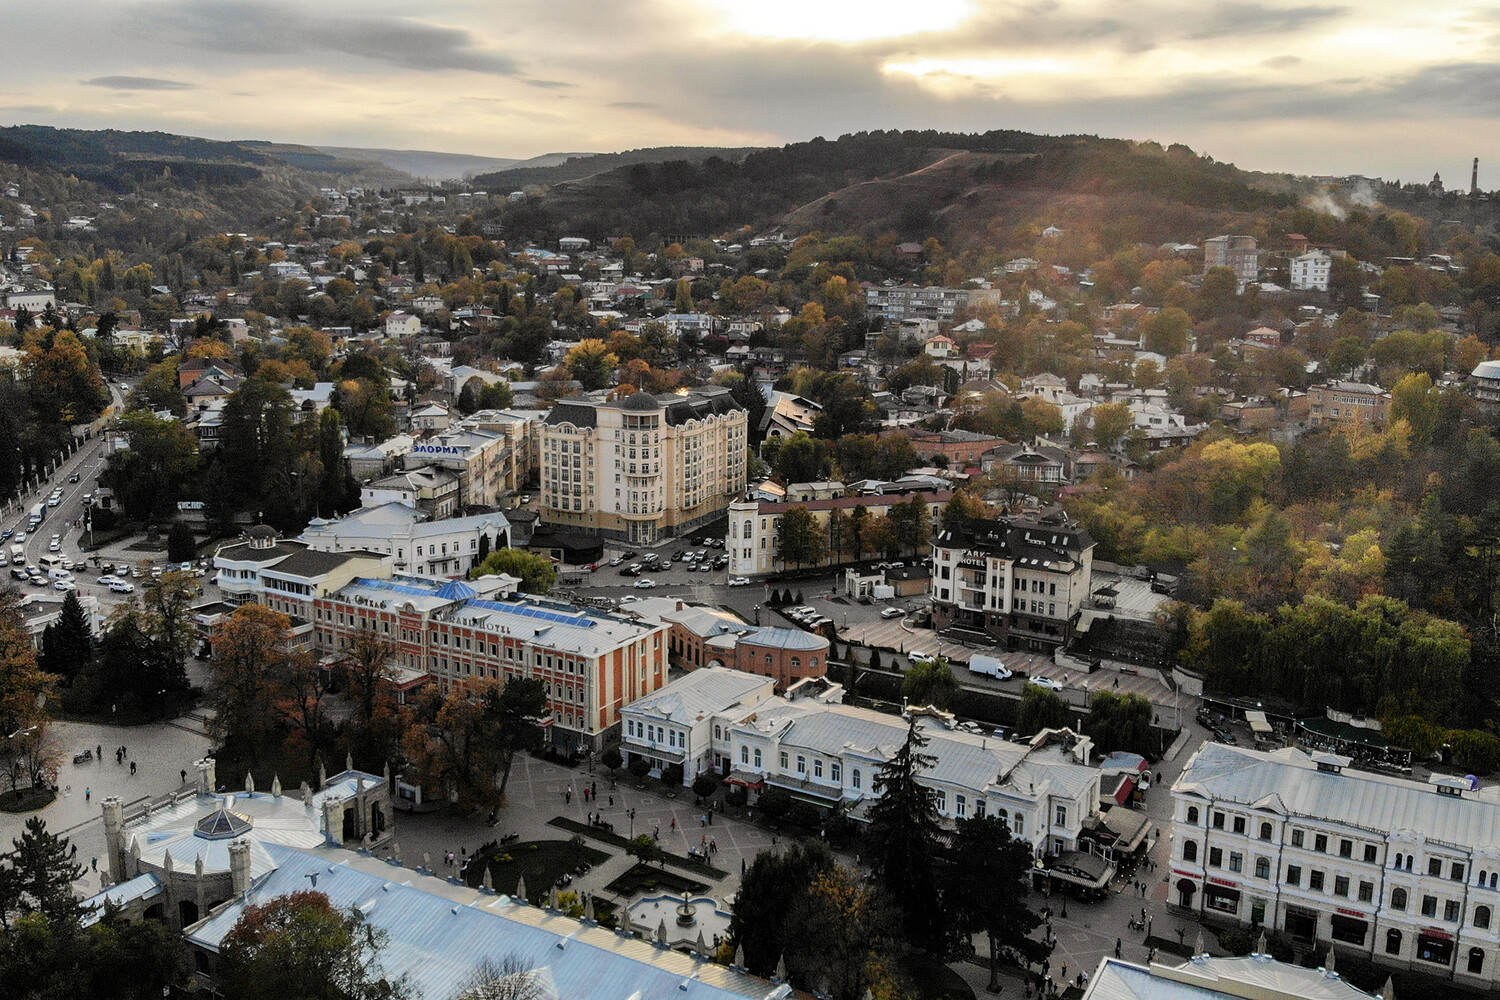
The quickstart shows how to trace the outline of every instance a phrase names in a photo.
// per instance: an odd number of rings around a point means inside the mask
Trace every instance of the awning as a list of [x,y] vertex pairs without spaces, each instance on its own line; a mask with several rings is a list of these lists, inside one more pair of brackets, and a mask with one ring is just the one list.
[[1037,868],[1036,873],[1065,882],[1093,889],[1105,889],[1115,874],[1116,866],[1100,856],[1071,850],[1059,855],[1050,868]]
[[1145,814],[1122,806],[1117,806],[1104,813],[1101,819],[1102,823],[1116,838],[1113,848],[1118,852],[1128,853],[1135,850],[1149,834],[1153,826]]
[[1121,776],[1119,783],[1114,792],[1113,797],[1115,801],[1119,806],[1123,806],[1130,801],[1136,786],[1136,780],[1128,776]]
[[753,789],[763,788],[765,782],[764,776],[758,773],[732,770],[726,778],[727,783]]
[[1245,714],[1247,720],[1253,733],[1260,734],[1268,734],[1273,731],[1272,727],[1267,720],[1266,715],[1263,711],[1253,710],[1248,710]]

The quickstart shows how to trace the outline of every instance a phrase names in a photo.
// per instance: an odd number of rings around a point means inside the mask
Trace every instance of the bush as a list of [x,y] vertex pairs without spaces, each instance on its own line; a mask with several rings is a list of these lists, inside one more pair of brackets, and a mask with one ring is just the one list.
[[647,759],[641,756],[637,755],[630,760],[628,767],[629,771],[637,778],[643,778],[648,774],[651,769],[651,764]]
[[623,760],[623,756],[619,748],[615,746],[611,746],[604,750],[601,756],[601,763],[606,767],[612,770],[617,770],[622,766]]
[[762,792],[757,802],[757,806],[769,819],[778,820],[787,815],[788,810],[792,807],[793,801],[789,793],[783,789],[772,787]]
[[685,776],[683,765],[673,763],[662,768],[661,779],[667,786],[675,788],[683,785]]
[[795,603],[799,605],[804,604],[804,597],[802,592],[798,590],[795,596]]
[[748,790],[744,787],[739,785],[735,785],[728,788],[725,794],[725,800],[730,806],[740,807],[745,805],[748,799]]
[[822,811],[809,803],[798,801],[793,801],[785,816],[788,823],[805,828],[810,829],[818,827],[822,820]]

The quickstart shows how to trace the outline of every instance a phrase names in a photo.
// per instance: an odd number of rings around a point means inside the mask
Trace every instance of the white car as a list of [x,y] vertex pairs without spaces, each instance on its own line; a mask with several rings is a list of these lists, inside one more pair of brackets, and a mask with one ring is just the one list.
[[1033,685],[1057,692],[1065,690],[1064,685],[1059,681],[1049,678],[1033,677],[1029,679],[1028,683]]
[[732,587],[748,586],[751,582],[749,578],[743,577],[731,577],[728,581],[728,585]]
[[933,659],[933,654],[923,651],[913,650],[905,654],[911,663],[921,662]]
[[801,615],[812,615],[817,613],[817,609],[809,606],[800,606],[792,610]]
[[60,503],[61,497],[57,496],[50,496],[47,501],[47,506],[52,507],[57,507]]
[[136,590],[133,584],[125,581],[116,579],[112,581],[108,584],[108,588],[111,592],[118,593],[132,593]]
[[61,544],[59,540],[53,538],[48,545],[48,551],[54,553],[61,551]]
[[609,566],[617,566],[622,565],[623,559],[618,555],[609,560]]
[[643,599],[635,595],[625,595],[620,598],[618,603],[622,605],[636,602]]
[[96,582],[101,585],[108,585],[121,582],[119,577],[111,573],[98,577]]
[[73,591],[77,589],[75,581],[60,579],[53,582],[54,589],[62,592]]
[[25,531],[21,531],[14,534],[12,541],[17,544],[24,543],[27,539],[27,534]]
[[902,609],[895,607],[887,607],[880,612],[880,617],[884,619],[890,619],[902,617],[905,613]]
[[634,584],[635,589],[651,589],[656,587],[657,585],[656,581],[648,578],[638,579]]

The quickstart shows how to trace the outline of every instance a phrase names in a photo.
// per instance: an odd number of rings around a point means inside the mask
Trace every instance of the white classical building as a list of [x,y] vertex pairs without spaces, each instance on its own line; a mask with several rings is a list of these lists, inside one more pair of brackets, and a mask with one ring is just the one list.
[[[1046,730],[1027,745],[946,728],[937,717],[920,717],[917,725],[930,742],[923,750],[934,762],[919,778],[936,792],[938,812],[945,822],[992,814],[1006,820],[1014,837],[1028,841],[1039,857],[1075,850],[1086,823],[1099,812],[1100,770],[1089,765],[1092,741],[1065,730]],[[772,787],[785,789],[796,798],[830,808],[840,806],[854,819],[864,819],[878,795],[873,785],[878,772],[906,741],[908,724],[900,717],[852,706],[799,699],[772,698],[730,726],[731,762],[729,781],[759,792]]]
[[1205,742],[1171,788],[1174,806],[1169,903],[1179,908],[1241,925],[1263,925],[1320,950],[1330,946],[1385,964],[1449,978],[1465,986],[1493,989],[1500,981],[1500,787],[1479,788],[1468,778],[1437,776],[1425,783],[1350,768],[1350,758],[1290,749],[1265,752]]
[[485,555],[510,546],[510,524],[501,512],[435,520],[413,507],[398,501],[364,508],[336,520],[312,519],[299,539],[314,551],[336,552],[356,550],[392,555],[394,572],[436,578],[461,576],[478,565]]
[[1321,250],[1313,250],[1292,259],[1290,270],[1291,287],[1295,290],[1313,290],[1327,292],[1329,288],[1332,258]]
[[723,765],[730,757],[728,726],[774,697],[775,678],[721,667],[696,669],[626,707],[622,712],[623,725],[621,749],[628,759],[639,756],[649,760],[655,769],[675,763],[683,768],[683,785],[690,785],[697,774],[712,770],[729,771]]

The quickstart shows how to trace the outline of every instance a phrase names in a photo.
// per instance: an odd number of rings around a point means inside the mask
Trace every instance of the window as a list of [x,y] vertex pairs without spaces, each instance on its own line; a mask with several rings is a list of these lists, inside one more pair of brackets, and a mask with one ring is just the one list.
[[1315,834],[1314,841],[1314,850],[1320,853],[1326,853],[1328,845],[1328,837],[1323,834]]
[[1313,870],[1309,872],[1308,887],[1311,891],[1316,891],[1320,892],[1324,890],[1325,878],[1325,873],[1320,870]]
[[806,759],[804,755],[798,755],[796,759],[796,770],[798,774],[806,774]]
[[762,751],[758,748],[753,751],[753,757],[754,765],[757,769],[762,767]]
[[1212,867],[1222,867],[1222,849],[1218,847],[1210,847],[1208,855],[1208,864]]
[[1476,947],[1469,949],[1467,965],[1467,972],[1471,974],[1481,974],[1484,960],[1484,953],[1483,949]]
[[861,788],[861,773],[860,769],[856,768],[851,771],[851,784],[853,788],[857,789]]
[[1233,831],[1235,834],[1242,835],[1246,832],[1246,821],[1245,817],[1237,816],[1233,818]]
[[1476,928],[1483,929],[1489,929],[1491,922],[1491,910],[1489,906],[1485,905],[1480,905],[1475,907],[1473,918],[1473,923]]
[[947,809],[946,792],[939,789],[936,793],[936,806],[939,812],[945,812]]
[[1339,856],[1343,858],[1351,858],[1353,854],[1353,841],[1346,839],[1341,839],[1339,847]]
[[1237,873],[1243,871],[1243,855],[1237,852],[1230,852],[1229,870]]
[[1429,895],[1424,895],[1421,904],[1421,912],[1424,917],[1435,917],[1437,912],[1437,901],[1436,897]]
[[1406,888],[1393,888],[1390,904],[1392,909],[1405,912],[1407,906],[1408,896]]
[[1440,877],[1442,863],[1440,858],[1430,858],[1428,861],[1428,866],[1427,875],[1435,877]]
[[1358,888],[1358,897],[1359,901],[1367,903],[1373,901],[1373,883],[1368,881],[1360,881]]
[[1367,863],[1377,863],[1378,850],[1376,846],[1372,844],[1365,844],[1363,851],[1363,860]]
[[1450,922],[1457,922],[1459,915],[1459,904],[1457,900],[1444,900],[1444,907],[1443,920]]
[[1299,886],[1301,881],[1301,867],[1296,865],[1288,865],[1286,873],[1286,884],[1293,886]]
[[1186,823],[1196,825],[1199,821],[1199,809],[1195,806],[1189,806],[1186,815]]
[[1272,825],[1268,822],[1261,822],[1259,829],[1259,840],[1268,841],[1272,839]]
[[1334,887],[1333,891],[1336,896],[1345,897],[1349,896],[1350,879],[1346,876],[1336,876],[1334,882]]
[[784,770],[788,768],[789,759],[788,752],[782,751],[779,754],[779,765]]
[[1304,831],[1299,829],[1293,829],[1291,837],[1292,846],[1299,848],[1304,847]]
[[1255,876],[1260,879],[1270,879],[1270,862],[1268,858],[1264,857],[1257,857],[1255,864]]
[[1183,847],[1183,859],[1187,862],[1196,862],[1198,853],[1198,845],[1196,841],[1189,840],[1184,842]]
[[1054,821],[1054,826],[1067,827],[1067,807],[1062,805],[1055,806]]
[[749,764],[749,748],[746,746],[742,746],[740,754],[741,764]]
[[1395,929],[1391,929],[1387,931],[1386,940],[1386,946],[1385,950],[1387,954],[1395,955],[1401,953],[1402,935],[1400,931]]
[[1018,812],[1014,817],[1012,825],[1013,834],[1017,837],[1023,836],[1025,830],[1025,823],[1024,816]]
[[813,763],[814,773],[814,777],[819,778],[823,777],[823,761],[820,759],[815,759]]
[[965,796],[961,794],[956,794],[955,799],[955,813],[960,818],[966,817],[967,813],[967,801]]
[[1212,818],[1212,826],[1216,829],[1224,830],[1225,822],[1225,815],[1223,812],[1215,811]]
[[841,765],[836,762],[830,764],[830,778],[835,783],[841,783],[842,777]]
[[1466,873],[1465,864],[1458,862],[1453,862],[1450,869],[1450,880],[1464,882]]

